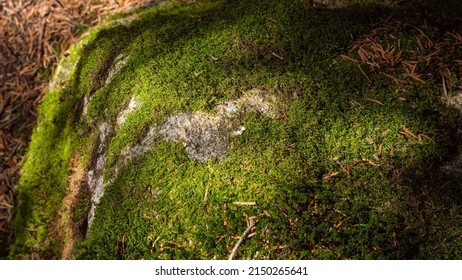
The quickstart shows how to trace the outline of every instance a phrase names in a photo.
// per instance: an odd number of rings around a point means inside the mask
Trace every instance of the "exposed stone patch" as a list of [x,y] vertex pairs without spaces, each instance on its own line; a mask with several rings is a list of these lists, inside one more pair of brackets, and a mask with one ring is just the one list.
[[[229,142],[229,138],[243,134],[246,128],[240,125],[245,114],[256,113],[272,118],[278,117],[274,106],[275,98],[258,90],[247,91],[240,99],[225,101],[217,106],[214,115],[203,112],[195,112],[181,113],[170,116],[163,125],[151,127],[137,145],[125,148],[120,154],[121,165],[126,165],[130,160],[150,151],[158,140],[171,141],[182,144],[191,158],[203,162],[216,158],[223,161]],[[96,151],[94,162],[87,173],[87,180],[91,196],[91,205],[88,217],[88,226],[90,227],[94,218],[95,210],[103,195],[105,187],[112,183],[112,179],[104,182],[103,173],[106,167],[108,142],[117,128],[108,122],[102,122],[99,127],[99,143]],[[120,126],[125,122],[126,116],[138,108],[140,103],[133,97],[123,112],[118,117],[116,125]],[[114,177],[119,173],[116,166]]]
[[157,127],[152,127],[148,132],[145,137],[141,140],[139,144],[134,146],[125,148],[122,152],[121,154],[122,162],[124,165],[128,163],[128,161],[143,154],[147,152],[152,148],[154,144],[160,137],[159,130],[161,130]]
[[89,227],[93,220],[94,216],[94,212],[97,204],[99,204],[100,200],[104,193],[105,186],[111,183],[109,181],[104,183],[103,173],[106,167],[107,155],[107,147],[110,137],[113,133],[113,126],[107,122],[102,122],[99,127],[99,142],[98,147],[96,153],[96,161],[92,165],[90,169],[87,173],[87,180],[89,188],[91,195],[91,205],[90,210],[88,216],[88,221]]
[[259,113],[275,119],[277,114],[273,104],[275,100],[274,96],[262,94],[264,92],[257,90],[247,91],[241,98],[235,100],[225,101],[216,107],[216,115],[212,115],[204,112],[197,112],[181,113],[170,116],[168,120],[159,128],[156,127],[151,129],[141,143],[135,146],[127,148],[122,152],[122,162],[125,164],[131,159],[140,155],[150,150],[159,137],[166,141],[172,141],[183,145],[191,158],[204,162],[212,158],[223,159],[228,146],[230,136],[235,136],[242,135],[246,128],[240,125],[243,115],[250,113]]
[[88,114],[88,107],[90,100],[90,98],[86,96],[84,96],[83,105],[83,109],[82,114],[83,116],[87,116]]
[[109,22],[105,25],[102,26],[114,26],[123,25],[127,25],[133,22],[136,18],[137,17],[133,17],[129,18],[125,18],[114,20],[113,20]]
[[119,54],[114,60],[108,72],[107,77],[105,83],[106,85],[110,83],[115,76],[117,74],[118,74],[123,67],[128,62],[129,58],[129,56],[126,56],[126,58],[123,54]]
[[229,137],[232,130],[231,125],[219,116],[215,116],[201,112],[197,112],[193,113],[185,113],[171,116],[168,120],[162,127],[160,132],[166,141],[171,141],[183,144],[186,150],[191,157],[202,162],[205,162],[213,157],[221,159],[225,152],[227,147],[227,138]]
[[250,113],[259,113],[273,118],[276,117],[276,112],[269,101],[275,101],[273,96],[265,95],[260,90],[252,90],[244,94],[241,98],[224,102],[216,107],[217,114],[214,116],[203,112],[185,113],[171,116],[163,126],[160,132],[164,138],[164,140],[168,140],[183,144],[190,157],[203,162],[210,160],[212,158],[223,159],[231,136],[237,136],[243,134],[246,128],[240,125],[243,115]]
[[447,96],[443,97],[443,101],[448,105],[457,109],[462,112],[462,91],[460,91],[455,94],[456,95],[451,96]]
[[70,49],[65,54],[69,56],[63,58],[58,65],[54,76],[50,83],[49,88],[50,92],[51,91],[55,90],[57,86],[60,86],[62,90],[68,83],[69,85],[69,81],[77,66],[80,60],[80,56],[79,53],[83,46],[84,46],[90,41],[90,36],[84,36],[82,35],[78,44],[70,47]]
[[[457,176],[462,177],[462,147],[459,147],[455,157],[450,161],[448,162],[442,167],[443,171],[453,174]],[[443,96],[443,100],[447,105],[452,107],[460,111],[462,118],[462,91],[459,91],[451,96]],[[458,131],[458,135],[459,139],[462,139],[462,131]]]
[[[108,26],[112,27],[114,26],[127,25],[138,19],[140,14],[139,13],[135,13],[129,16],[114,20],[111,20],[106,22],[102,24],[101,25],[105,27]],[[141,6],[147,7],[155,3],[160,2],[157,0],[143,0],[144,4]]]
[[51,91],[55,90],[58,85],[60,85],[62,89],[67,83],[66,82],[69,78],[76,67],[77,63],[77,62],[71,64],[64,66],[63,67],[64,63],[60,63],[57,67],[55,76],[51,81],[49,86],[49,90]]
[[[91,195],[91,206],[88,215],[88,227],[90,227],[94,217],[96,207],[99,203],[104,193],[105,187],[111,183],[111,180],[104,182],[104,178],[103,173],[106,168],[108,144],[117,127],[116,128],[108,121],[99,124],[99,143],[96,151],[95,152],[95,157],[87,173],[86,179]],[[129,57],[125,57],[122,55],[118,55],[114,60],[107,73],[107,77],[105,80],[105,86],[109,83],[128,61]],[[133,112],[139,107],[139,103],[134,96],[132,97],[127,107],[121,113],[117,119],[118,126],[122,125],[125,122],[127,115]],[[84,96],[83,103],[83,110],[82,115],[85,116],[88,114],[88,107],[92,97]],[[103,68],[100,72],[104,70]]]
[[222,116],[222,118],[241,118],[242,115],[250,113],[258,113],[262,114],[271,118],[277,118],[277,112],[274,106],[276,102],[276,99],[273,95],[265,94],[260,90],[255,89],[245,92],[241,98],[234,100],[226,101],[216,107],[217,114]]
[[132,96],[132,97],[129,103],[125,109],[121,112],[117,119],[117,125],[120,126],[126,121],[126,117],[131,113],[138,109],[140,105],[140,104],[135,96]]
[[456,150],[456,156],[450,161],[443,166],[442,169],[448,173],[451,174],[455,175],[459,177],[462,177],[462,150],[460,147],[457,152]]

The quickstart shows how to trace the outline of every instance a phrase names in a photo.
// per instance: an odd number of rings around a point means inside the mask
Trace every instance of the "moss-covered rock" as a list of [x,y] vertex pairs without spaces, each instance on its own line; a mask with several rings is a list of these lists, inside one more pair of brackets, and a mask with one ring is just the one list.
[[[462,204],[460,174],[447,167],[459,147],[460,113],[441,102],[441,77],[429,75],[424,84],[416,83],[397,84],[378,71],[371,71],[345,58],[352,41],[370,32],[372,23],[391,16],[410,25],[436,24],[440,33],[461,30],[462,24],[456,19],[447,18],[443,26],[436,21],[427,21],[427,13],[417,14],[405,7],[375,5],[376,1],[343,1],[341,6],[315,9],[310,1],[196,1],[192,3],[166,2],[159,6],[116,18],[92,30],[65,54],[40,109],[40,116],[22,171],[15,222],[16,235],[10,258],[150,259],[226,259],[252,219],[256,225],[237,249],[236,259],[303,259],[462,258]],[[460,81],[454,73],[449,90],[456,88]],[[404,34],[399,44],[412,44]],[[455,61],[444,61],[458,69]]]

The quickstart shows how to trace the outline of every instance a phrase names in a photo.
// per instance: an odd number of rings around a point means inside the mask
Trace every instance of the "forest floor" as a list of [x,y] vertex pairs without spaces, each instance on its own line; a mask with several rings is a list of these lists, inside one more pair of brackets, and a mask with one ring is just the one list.
[[6,0],[0,2],[0,176],[0,248],[5,248],[1,245],[10,239],[12,233],[9,226],[13,213],[17,181],[20,170],[20,163],[24,153],[37,117],[37,106],[41,100],[55,71],[55,66],[62,52],[66,50],[89,26],[93,26],[112,14],[125,12],[132,9],[151,5],[159,0],[88,0],[84,1],[72,0]]

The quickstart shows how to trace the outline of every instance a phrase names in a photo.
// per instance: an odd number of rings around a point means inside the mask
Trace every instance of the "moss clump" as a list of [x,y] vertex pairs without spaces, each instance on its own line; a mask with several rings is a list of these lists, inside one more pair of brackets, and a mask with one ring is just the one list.
[[[40,109],[41,116],[23,168],[16,221],[16,240],[11,250],[11,258],[60,258],[65,243],[55,226],[68,183],[68,163],[72,155],[78,155],[88,173],[105,188],[90,227],[74,248],[74,257],[85,259],[226,259],[251,216],[256,220],[255,234],[239,248],[238,259],[365,259],[462,258],[461,228],[458,218],[462,214],[460,184],[455,174],[447,174],[440,168],[457,148],[458,113],[440,102],[441,88],[437,81],[430,80],[424,85],[411,84],[401,88],[380,74],[368,73],[367,79],[357,65],[341,59],[352,39],[367,34],[378,17],[391,15],[415,25],[425,19],[407,10],[375,5],[378,1],[360,1],[368,4],[334,9],[315,9],[305,1],[272,1],[199,1],[190,4],[170,2],[142,12],[135,21],[126,24],[102,26],[92,32],[89,40],[70,56],[77,64],[62,87],[56,87],[48,93]],[[181,142],[176,143],[155,134],[173,115],[195,112],[216,116],[217,105],[237,100],[253,89],[273,97],[277,117],[271,117],[253,110],[239,118],[239,126],[246,127],[241,135],[227,138],[225,156],[200,162],[191,157]],[[75,221],[82,224],[91,198],[84,195],[72,213]],[[108,80],[109,73],[121,56],[125,64]],[[133,147],[141,147],[137,155],[126,160],[125,153]],[[408,138],[402,131],[422,135],[420,140]],[[129,113],[123,113],[134,99],[136,103]],[[460,29],[462,25],[455,19],[452,25]]]

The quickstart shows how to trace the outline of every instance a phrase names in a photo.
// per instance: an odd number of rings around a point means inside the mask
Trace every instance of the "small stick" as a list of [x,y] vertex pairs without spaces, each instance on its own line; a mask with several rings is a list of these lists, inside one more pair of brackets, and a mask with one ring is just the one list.
[[254,233],[250,233],[248,236],[248,238],[250,238],[256,235],[256,232],[252,232]]
[[364,75],[369,82],[369,83],[373,83],[372,82],[365,73],[362,69],[360,65],[358,63],[358,66],[363,75]]
[[413,79],[423,84],[427,83],[422,79],[419,77],[421,76],[415,73],[407,73],[409,74],[404,74],[403,76],[412,78]]
[[125,232],[122,238],[122,242],[121,240],[122,244],[122,251],[125,252],[125,238],[126,234]]
[[369,98],[366,97],[367,100],[382,106],[384,106],[384,103],[380,101],[375,99]]
[[342,59],[346,60],[351,62],[358,63],[359,61],[346,55],[340,54],[342,55],[340,55]]
[[372,62],[367,62],[365,63],[373,68],[374,67],[380,68],[381,67],[377,64],[371,63]]
[[424,134],[421,134],[421,136],[426,138],[432,142],[436,144],[436,143],[433,139],[428,136]]
[[151,246],[151,248],[150,252],[152,253],[155,246],[157,242],[160,238],[160,236],[158,236]]
[[249,225],[244,232],[234,247],[228,259],[229,260],[233,260],[237,253],[237,251],[244,240],[249,234],[252,229],[255,226],[255,222],[253,218],[250,218]]
[[377,156],[381,157],[380,156],[382,155],[383,149],[383,143],[381,143],[378,148]]
[[279,55],[274,52],[272,52],[272,55],[281,60],[281,61],[284,60],[284,57],[283,57]]
[[416,135],[411,131],[405,127],[403,129],[404,133],[403,134],[410,136],[412,138],[416,139],[418,138],[417,135]]
[[448,93],[446,84],[444,76],[441,74],[442,80],[442,82],[444,94],[445,97],[448,97]]
[[338,175],[339,172],[329,172],[329,173],[323,176],[323,180],[327,180]]
[[203,199],[204,203],[207,199],[209,191],[209,187],[207,185],[205,192],[205,194]]
[[233,204],[241,206],[255,206],[256,204],[256,202],[233,202]]

